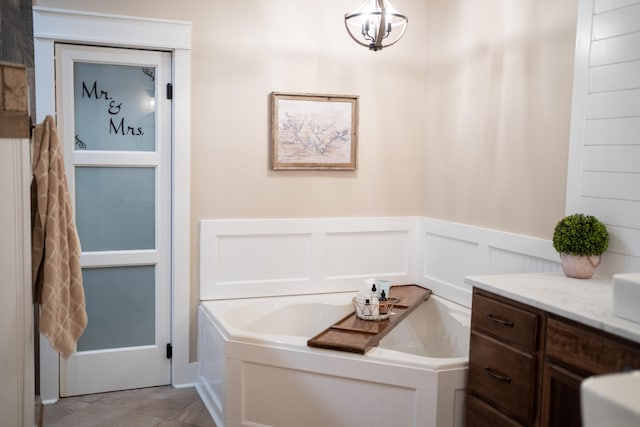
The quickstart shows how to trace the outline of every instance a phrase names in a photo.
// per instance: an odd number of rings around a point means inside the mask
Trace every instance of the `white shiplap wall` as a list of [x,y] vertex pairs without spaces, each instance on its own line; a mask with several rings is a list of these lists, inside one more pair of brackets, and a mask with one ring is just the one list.
[[609,249],[603,267],[610,273],[640,271],[640,0],[580,0],[577,39],[567,194],[567,214],[581,212],[595,215],[605,223],[611,237]]

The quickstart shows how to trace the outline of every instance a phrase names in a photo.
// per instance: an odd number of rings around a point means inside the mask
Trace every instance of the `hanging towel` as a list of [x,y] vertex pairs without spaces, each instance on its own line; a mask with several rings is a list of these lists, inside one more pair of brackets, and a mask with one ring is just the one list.
[[36,126],[34,134],[32,163],[33,177],[31,192],[32,196],[32,273],[34,300],[42,306],[39,327],[41,333],[47,337],[53,348],[66,359],[75,351],[77,341],[87,325],[87,319],[80,261],[81,248],[73,217],[64,167],[62,150],[58,138],[53,117],[47,116],[43,124]]

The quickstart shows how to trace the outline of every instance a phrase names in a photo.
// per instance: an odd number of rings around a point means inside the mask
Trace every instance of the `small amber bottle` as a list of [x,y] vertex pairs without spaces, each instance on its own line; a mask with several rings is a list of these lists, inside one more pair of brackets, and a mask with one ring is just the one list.
[[379,313],[382,315],[387,314],[389,310],[389,302],[387,298],[385,290],[383,290],[385,289],[381,290],[381,294],[379,300]]

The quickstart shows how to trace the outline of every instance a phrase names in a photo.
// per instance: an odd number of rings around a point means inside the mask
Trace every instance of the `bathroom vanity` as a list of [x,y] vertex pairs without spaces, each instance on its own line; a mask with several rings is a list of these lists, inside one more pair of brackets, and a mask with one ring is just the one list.
[[467,277],[466,282],[473,286],[473,296],[466,417],[467,426],[581,426],[580,401],[580,384],[583,379],[593,375],[640,368],[640,324],[613,316],[613,289],[610,280],[595,278],[589,280],[571,279],[560,273],[529,274]]

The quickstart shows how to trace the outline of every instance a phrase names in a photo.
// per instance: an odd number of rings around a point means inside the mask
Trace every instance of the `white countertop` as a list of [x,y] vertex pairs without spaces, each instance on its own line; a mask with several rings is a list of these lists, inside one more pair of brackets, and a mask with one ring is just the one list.
[[546,311],[616,335],[636,342],[640,343],[640,324],[614,316],[613,311],[613,287],[611,279],[605,279],[596,277],[589,279],[574,279],[566,277],[563,273],[534,273],[532,274],[519,274],[476,276],[465,277],[465,282],[470,285]]

